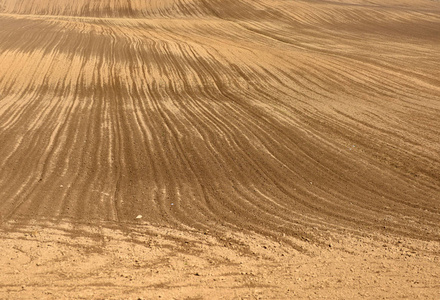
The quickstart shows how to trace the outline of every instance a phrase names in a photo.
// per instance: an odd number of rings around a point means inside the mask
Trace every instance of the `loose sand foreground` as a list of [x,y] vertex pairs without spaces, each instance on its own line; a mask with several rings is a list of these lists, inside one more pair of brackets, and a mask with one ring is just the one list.
[[29,298],[175,298],[352,299],[440,299],[440,2],[420,0],[385,1],[195,0],[0,0],[0,253],[0,298],[22,299]]
[[440,264],[438,243],[388,236],[325,234],[329,244],[317,246],[307,241],[292,240],[294,244],[303,248],[302,252],[293,249],[288,239],[268,239],[262,235],[188,230],[181,231],[171,228],[146,225],[132,225],[122,232],[113,224],[81,225],[70,222],[47,223],[38,225],[10,223],[7,227],[11,232],[1,232],[0,250],[3,254],[0,258],[2,268],[0,298],[17,299],[226,299],[440,299]]

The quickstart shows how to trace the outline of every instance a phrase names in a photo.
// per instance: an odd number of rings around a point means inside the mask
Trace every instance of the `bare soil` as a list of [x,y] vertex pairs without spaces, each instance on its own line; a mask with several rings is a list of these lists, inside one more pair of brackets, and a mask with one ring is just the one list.
[[1,233],[0,250],[3,254],[0,260],[2,267],[0,297],[11,299],[223,299],[438,299],[440,295],[440,249],[438,243],[386,236],[348,236],[333,234],[328,235],[329,245],[318,246],[306,241],[300,243],[303,251],[294,250],[290,243],[298,245],[298,241],[285,239],[273,240],[260,235],[206,232],[158,227],[145,224],[133,225],[122,231],[112,224],[88,225],[69,222],[47,223],[35,225],[7,224],[10,231]]
[[386,1],[188,0],[142,1],[86,0],[0,0],[0,252],[0,298],[78,298],[251,299],[356,299],[439,299],[440,209],[440,2],[422,0]]

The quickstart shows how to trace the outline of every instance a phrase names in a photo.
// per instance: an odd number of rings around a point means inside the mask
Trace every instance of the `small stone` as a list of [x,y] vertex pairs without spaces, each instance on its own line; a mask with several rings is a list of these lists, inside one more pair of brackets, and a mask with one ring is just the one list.
[[135,218],[137,219],[141,219],[142,217],[142,215],[139,215]]

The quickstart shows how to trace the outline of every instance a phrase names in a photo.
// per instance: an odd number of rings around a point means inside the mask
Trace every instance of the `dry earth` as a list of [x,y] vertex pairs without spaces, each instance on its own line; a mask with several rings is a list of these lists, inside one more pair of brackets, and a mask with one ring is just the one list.
[[205,298],[292,299],[403,298],[440,299],[440,2],[419,0],[362,1],[216,0],[0,0],[0,249],[1,253],[0,298],[163,298],[192,299]]

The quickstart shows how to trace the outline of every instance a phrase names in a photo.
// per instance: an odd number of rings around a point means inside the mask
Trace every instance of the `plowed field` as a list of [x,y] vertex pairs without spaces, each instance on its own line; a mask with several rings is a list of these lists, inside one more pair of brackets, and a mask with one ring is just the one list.
[[[30,262],[12,261],[10,275],[24,265],[33,267],[21,277],[0,276],[0,297],[57,297],[69,289],[65,297],[80,297],[71,291],[75,278],[84,278],[81,289],[93,285],[95,293],[83,297],[122,297],[128,288],[136,296],[157,297],[164,291],[165,298],[204,297],[235,297],[296,298],[286,289],[302,291],[297,298],[321,291],[321,296],[351,298],[418,296],[438,300],[440,275],[440,1],[393,1],[183,0],[68,0],[0,0],[0,196],[1,248],[12,256],[16,253],[31,255]],[[85,281],[92,276],[88,270],[63,282],[48,295],[22,288],[24,284],[40,288],[45,285],[30,274],[56,274],[53,263],[42,273],[34,265],[33,248],[56,240],[69,238],[63,254],[80,247],[108,262],[103,269],[109,271],[117,258],[102,241],[112,236],[131,247],[140,246],[158,253],[148,255],[170,263],[164,267],[168,282],[183,280],[189,289],[177,288],[162,281],[131,287],[115,282]],[[349,275],[333,274],[338,259],[350,254],[358,264],[368,258],[365,268],[376,266],[374,257],[362,249],[385,251],[391,268],[408,272],[408,281],[396,275],[401,280],[380,289],[372,280],[338,290],[338,281],[302,286],[292,277],[269,275],[270,270],[299,270],[291,264],[295,257],[304,256],[310,264],[320,260],[333,261],[335,267],[320,269],[327,278],[345,278]],[[199,280],[203,273],[169,262],[180,253],[204,260],[206,270],[225,268],[223,274],[234,274],[241,257],[246,257],[257,279],[275,276],[276,282],[250,282],[246,271],[221,285]],[[69,260],[43,254],[39,258],[76,265]],[[413,270],[423,260],[426,264],[424,277]],[[206,245],[206,250],[186,249],[185,243]],[[256,250],[262,247],[273,249],[267,257]],[[420,287],[411,288],[413,277],[423,281]],[[140,270],[160,270],[152,262]],[[400,252],[412,255],[415,261],[406,262]],[[150,244],[132,234],[148,236]],[[271,261],[265,270],[259,259]],[[208,268],[211,259],[216,261],[216,267]],[[184,281],[193,274],[198,281]],[[209,273],[215,281],[222,276]],[[394,293],[406,287],[406,294]],[[168,248],[166,256],[159,249]]]

